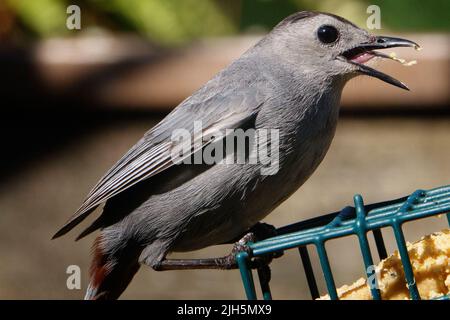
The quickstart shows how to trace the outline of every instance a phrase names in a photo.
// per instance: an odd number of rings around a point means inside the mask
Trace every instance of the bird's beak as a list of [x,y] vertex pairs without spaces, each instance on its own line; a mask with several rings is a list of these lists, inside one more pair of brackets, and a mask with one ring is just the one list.
[[358,66],[358,71],[362,73],[379,79],[383,81],[406,90],[410,90],[404,83],[384,73],[367,66],[364,63],[376,56],[387,58],[388,56],[372,50],[380,49],[384,49],[396,47],[414,47],[417,51],[421,47],[416,43],[406,39],[382,36],[376,36],[372,41],[363,43],[342,53],[341,56],[349,62]]

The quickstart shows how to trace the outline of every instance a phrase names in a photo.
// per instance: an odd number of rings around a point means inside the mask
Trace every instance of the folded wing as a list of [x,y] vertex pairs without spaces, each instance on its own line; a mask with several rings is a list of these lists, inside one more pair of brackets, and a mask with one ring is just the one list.
[[[190,153],[182,155],[187,157],[215,140],[203,139],[203,137],[214,137],[215,133],[221,132],[225,129],[234,129],[239,128],[255,117],[263,101],[256,91],[251,89],[247,89],[239,94],[230,89],[230,94],[218,94],[199,102],[199,96],[193,96],[182,103],[157,125],[145,134],[143,138],[135,145],[105,174],[89,193],[81,206],[59,231],[55,234],[53,238],[59,237],[65,234],[87,217],[91,212],[101,204],[132,186],[161,172],[174,165],[173,154],[183,147],[186,143],[190,144]],[[172,140],[172,133],[177,129],[185,129],[191,134],[189,140]],[[201,132],[194,131],[194,121],[201,121]]]

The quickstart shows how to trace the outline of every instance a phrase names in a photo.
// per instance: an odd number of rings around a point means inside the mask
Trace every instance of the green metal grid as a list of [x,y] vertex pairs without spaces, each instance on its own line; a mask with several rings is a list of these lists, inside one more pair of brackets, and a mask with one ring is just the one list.
[[[375,272],[374,268],[368,268],[374,264],[367,236],[369,232],[373,233],[380,260],[386,258],[387,254],[381,229],[385,227],[391,227],[394,233],[411,299],[416,300],[420,299],[407,249],[402,227],[403,223],[445,213],[450,226],[450,185],[429,190],[418,190],[407,197],[385,202],[368,205],[364,205],[362,195],[354,195],[354,215],[348,219],[342,220],[338,212],[279,228],[277,236],[258,242],[248,244],[249,250],[239,252],[236,256],[247,298],[253,300],[257,298],[250,262],[252,258],[268,254],[279,253],[289,249],[298,248],[306,275],[312,298],[320,297],[306,245],[314,245],[317,250],[328,293],[331,299],[336,300],[338,296],[333,275],[325,246],[326,241],[353,235],[358,237],[362,257],[366,270],[367,277],[372,277]],[[268,300],[272,299],[269,282],[262,275],[261,268],[258,272],[263,299]],[[378,289],[371,288],[371,295],[374,300],[381,300],[381,295]],[[439,298],[442,299],[450,299],[450,295]]]

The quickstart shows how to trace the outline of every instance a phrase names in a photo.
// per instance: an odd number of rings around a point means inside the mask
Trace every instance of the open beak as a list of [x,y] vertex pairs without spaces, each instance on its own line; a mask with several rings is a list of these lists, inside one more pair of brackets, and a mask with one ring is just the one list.
[[347,60],[347,62],[357,65],[360,72],[367,75],[377,78],[383,81],[406,90],[410,90],[405,84],[394,78],[386,74],[365,65],[363,64],[376,56],[385,58],[389,56],[372,50],[398,47],[413,47],[418,50],[420,47],[417,43],[404,39],[391,37],[379,36],[373,39],[373,41],[361,44],[342,53],[341,56]]

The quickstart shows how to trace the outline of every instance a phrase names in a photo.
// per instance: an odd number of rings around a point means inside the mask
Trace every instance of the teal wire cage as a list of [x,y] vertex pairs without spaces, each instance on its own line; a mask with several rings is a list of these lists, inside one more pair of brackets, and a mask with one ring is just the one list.
[[[361,195],[355,195],[353,213],[347,218],[342,218],[340,212],[333,213],[290,225],[277,229],[277,236],[260,241],[248,244],[248,250],[239,252],[236,256],[247,298],[252,300],[257,299],[251,264],[253,258],[271,254],[280,254],[286,250],[297,249],[301,258],[312,299],[319,298],[319,292],[307,247],[309,244],[316,248],[328,292],[330,299],[339,299],[332,271],[325,246],[326,241],[353,235],[357,235],[367,278],[374,276],[373,259],[368,240],[368,234],[372,232],[380,260],[387,258],[387,253],[381,229],[386,228],[392,228],[404,271],[405,278],[411,299],[416,300],[421,298],[414,278],[413,269],[409,258],[402,226],[407,222],[432,216],[445,214],[450,226],[450,185],[429,190],[418,190],[406,197],[390,201],[366,205],[365,206]],[[270,279],[258,268],[258,275],[263,299],[271,301]],[[373,300],[381,300],[381,295],[377,288],[370,288]],[[450,295],[439,298],[449,300]]]

